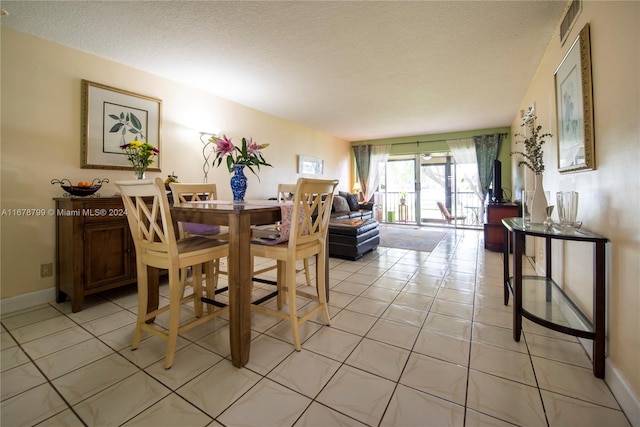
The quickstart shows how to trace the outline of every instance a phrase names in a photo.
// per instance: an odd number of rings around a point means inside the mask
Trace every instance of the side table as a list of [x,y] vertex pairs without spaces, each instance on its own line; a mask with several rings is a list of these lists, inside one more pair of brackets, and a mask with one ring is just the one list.
[[[599,235],[578,230],[564,231],[554,228],[548,228],[541,224],[532,223],[526,229],[523,225],[522,217],[503,219],[505,245],[503,249],[504,265],[504,304],[508,305],[510,290],[513,294],[513,335],[515,342],[520,340],[523,316],[532,321],[547,328],[570,335],[593,340],[593,372],[596,377],[604,379],[605,355],[605,302],[606,264],[605,259],[607,238]],[[593,255],[593,319],[588,318],[552,278],[551,261],[551,240],[560,240],[590,243],[594,246]],[[545,238],[546,264],[546,277],[522,275],[522,264],[525,236]],[[513,235],[513,277],[509,272],[509,233]]]
[[408,218],[408,206],[405,204],[399,204],[398,207],[398,222],[407,222]]

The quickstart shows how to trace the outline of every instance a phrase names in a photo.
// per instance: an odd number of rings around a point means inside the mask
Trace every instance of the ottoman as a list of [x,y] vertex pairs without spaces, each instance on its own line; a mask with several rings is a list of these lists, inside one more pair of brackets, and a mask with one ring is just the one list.
[[330,221],[328,230],[329,252],[329,257],[334,257],[352,260],[359,260],[366,252],[377,249],[380,240],[379,235],[378,222],[372,219],[337,219]]

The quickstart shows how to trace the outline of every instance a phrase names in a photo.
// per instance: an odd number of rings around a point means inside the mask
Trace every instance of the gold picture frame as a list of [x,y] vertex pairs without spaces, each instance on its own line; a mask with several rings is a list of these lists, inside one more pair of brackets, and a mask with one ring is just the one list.
[[588,23],[583,28],[556,70],[554,74],[556,98],[556,103],[558,138],[558,170],[562,173],[590,170],[595,169],[595,148],[593,121],[593,96],[590,47],[590,29]]
[[146,96],[82,79],[82,118],[81,167],[91,169],[134,170],[120,146],[135,139],[149,143],[160,151],[154,161],[153,167],[148,167],[148,171],[161,171],[162,150],[161,145],[161,134],[162,100]]

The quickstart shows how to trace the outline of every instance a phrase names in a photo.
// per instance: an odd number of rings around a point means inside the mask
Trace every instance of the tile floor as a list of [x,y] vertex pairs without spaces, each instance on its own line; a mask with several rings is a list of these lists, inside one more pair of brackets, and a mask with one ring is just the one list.
[[135,285],[89,298],[83,311],[71,314],[70,303],[45,305],[1,316],[1,426],[292,426],[508,426],[629,426],[628,421],[605,383],[593,376],[587,355],[577,340],[525,321],[523,339],[514,343],[511,331],[511,307],[502,304],[502,255],[484,250],[481,231],[451,231],[432,253],[381,248],[356,262],[330,259],[332,327],[308,322],[304,329],[303,352],[293,351],[288,325],[274,318],[254,313],[250,363],[243,369],[234,368],[229,361],[228,328],[225,319],[214,320],[180,337],[175,362],[170,370],[163,369],[164,341],[148,336],[136,351],[129,350],[137,303]]

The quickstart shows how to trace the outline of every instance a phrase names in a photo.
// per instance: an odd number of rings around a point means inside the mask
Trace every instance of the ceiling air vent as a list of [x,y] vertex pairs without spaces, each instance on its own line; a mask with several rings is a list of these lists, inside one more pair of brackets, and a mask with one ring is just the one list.
[[570,5],[564,17],[560,26],[560,32],[561,44],[564,44],[576,18],[579,14],[581,10],[582,6],[582,0],[573,0]]

